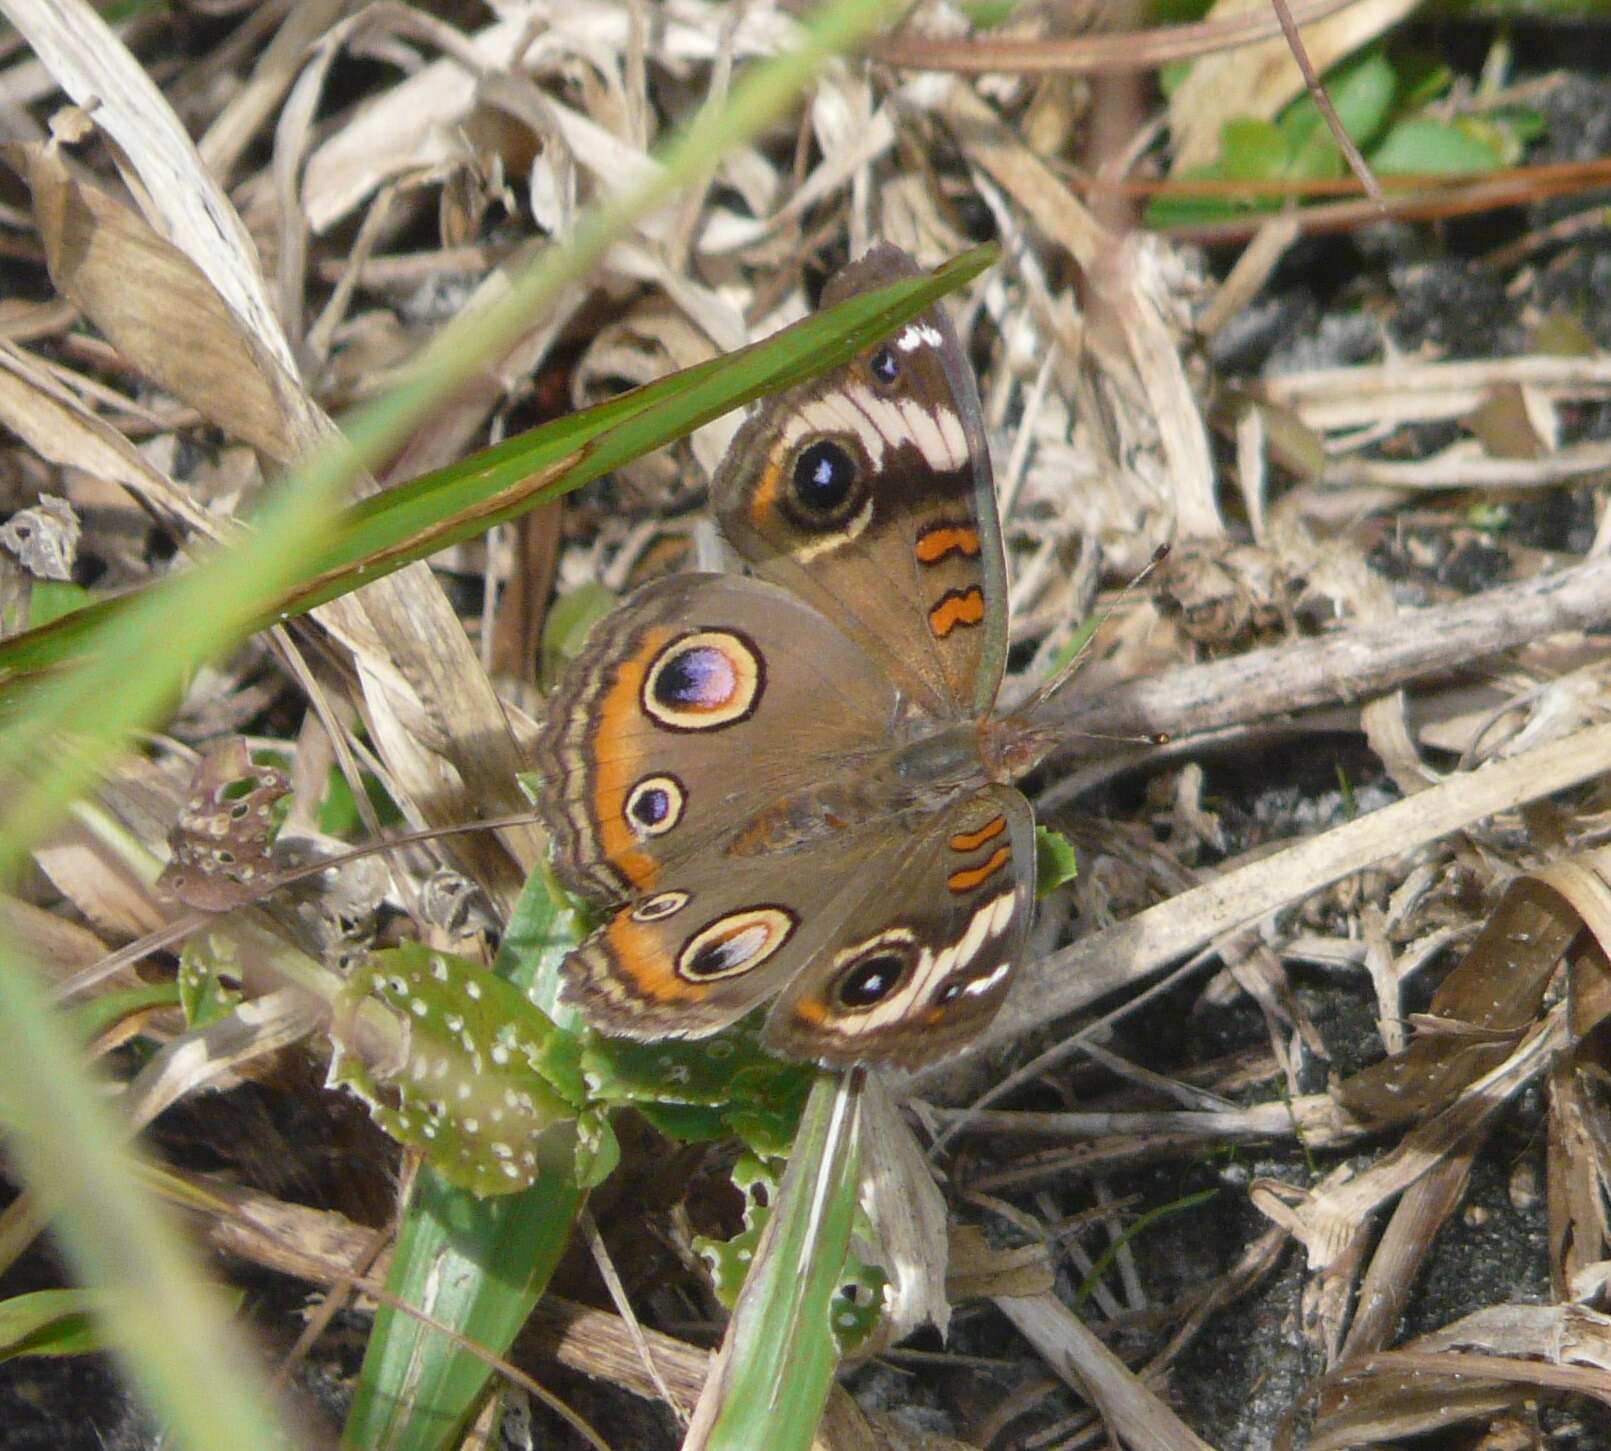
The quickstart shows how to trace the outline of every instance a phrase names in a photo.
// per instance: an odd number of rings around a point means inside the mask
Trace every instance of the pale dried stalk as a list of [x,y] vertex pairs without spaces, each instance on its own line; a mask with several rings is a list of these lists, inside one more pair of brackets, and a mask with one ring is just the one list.
[[1356,1140],[1369,1131],[1324,1093],[1218,1111],[1173,1111],[1041,1112],[930,1108],[937,1123],[959,1122],[959,1135],[1079,1141],[1110,1135],[1134,1136],[1169,1135],[1188,1140],[1300,1138],[1309,1148],[1333,1147]]
[[1155,1448],[1159,1451],[1213,1451],[1146,1387],[1128,1367],[1054,1294],[1027,1297],[997,1297],[995,1304],[1036,1349],[1050,1368],[1098,1408],[1106,1424],[1124,1446]]
[[1611,770],[1611,726],[1598,726],[1523,754],[1487,765],[1212,880],[1036,962],[1026,963],[1021,980],[996,1021],[965,1051],[974,1055],[1044,1028],[1049,1020],[1074,1012],[1111,992],[1129,987],[1201,947],[1376,862]]
[[[1450,604],[1401,614],[1392,620],[1120,685],[1093,698],[1079,699],[1077,682],[1048,705],[1048,723],[1069,737],[1068,752],[1079,756],[1109,752],[1111,739],[1163,732],[1176,742],[1200,733],[1289,714],[1316,706],[1372,698],[1431,673],[1469,669],[1490,658],[1558,632],[1595,628],[1611,620],[1611,561],[1595,560]],[[1042,805],[1055,805],[1076,793],[1078,783],[1049,792]],[[1127,762],[1147,759],[1145,750],[1122,758]]]

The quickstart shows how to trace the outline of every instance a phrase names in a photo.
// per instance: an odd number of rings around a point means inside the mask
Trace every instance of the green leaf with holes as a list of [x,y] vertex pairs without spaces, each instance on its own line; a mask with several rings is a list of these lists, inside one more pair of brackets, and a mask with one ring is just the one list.
[[[734,1309],[780,1193],[781,1160],[765,1160],[747,1153],[736,1160],[730,1179],[744,1197],[743,1230],[726,1240],[698,1235],[692,1245],[710,1270],[714,1292],[726,1309]],[[862,1259],[852,1247],[839,1273],[837,1286],[829,1300],[829,1323],[841,1357],[854,1352],[875,1332],[882,1317],[888,1277],[880,1266]],[[855,1241],[865,1244],[877,1241],[859,1208],[855,1215]]]
[[[583,1158],[591,1163],[602,1141],[602,1124],[577,1121],[577,1104],[567,1101],[543,1071],[556,1031],[551,1021],[513,986],[464,958],[412,943],[378,954],[351,978],[345,1008],[346,1031],[336,1032],[330,1080],[350,1088],[368,1103],[376,1122],[391,1136],[420,1151],[447,1182],[481,1195],[507,1193],[527,1187],[543,1172],[572,1175]],[[402,1041],[387,1058],[363,1053],[358,1007],[366,1001],[390,1010]]]
[[768,1163],[752,1154],[742,1154],[735,1162],[729,1180],[743,1197],[744,1229],[727,1240],[697,1235],[691,1243],[695,1253],[705,1260],[711,1274],[714,1293],[725,1308],[731,1310],[737,1299],[777,1196],[779,1176]]
[[205,1027],[232,1012],[244,999],[239,987],[242,969],[236,937],[228,931],[205,930],[191,935],[182,947],[177,978],[179,1004],[190,1028]]
[[583,1064],[594,1098],[602,1104],[632,1104],[668,1136],[686,1140],[701,1140],[733,1132],[757,1153],[783,1153],[791,1141],[813,1076],[809,1067],[772,1058],[761,1048],[758,1024],[747,1022],[707,1040],[645,1043],[593,1035],[583,1049]]
[[831,1329],[842,1357],[855,1353],[870,1339],[882,1321],[888,1277],[879,1265],[863,1261],[852,1251],[841,1274],[839,1286],[830,1304]]

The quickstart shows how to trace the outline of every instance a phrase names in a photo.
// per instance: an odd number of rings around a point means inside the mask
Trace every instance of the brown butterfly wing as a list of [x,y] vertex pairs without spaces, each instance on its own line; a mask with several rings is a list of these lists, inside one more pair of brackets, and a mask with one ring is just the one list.
[[553,839],[555,872],[568,889],[598,901],[632,904],[665,889],[667,862],[731,855],[752,858],[767,846],[835,832],[824,816],[845,817],[851,810],[836,786],[885,751],[900,703],[893,688],[861,650],[809,605],[768,583],[734,576],[688,573],[647,584],[597,626],[550,702],[536,750],[544,787],[538,808]]
[[830,941],[787,987],[767,1017],[766,1038],[782,1054],[840,1066],[860,1062],[896,1063],[911,1068],[940,1057],[974,1036],[994,1017],[1006,996],[1014,969],[1021,960],[1033,905],[1035,845],[1032,810],[1022,794],[1009,786],[992,786],[928,815],[871,888],[839,906]]
[[703,854],[667,865],[660,892],[618,909],[566,960],[564,997],[603,1033],[643,1040],[704,1037],[729,1025],[774,996],[830,946],[847,898],[864,894],[892,846],[887,836],[864,829],[808,848],[741,859]]
[[867,810],[855,799],[857,774],[885,749],[899,703],[894,689],[865,655],[811,607],[766,582],[730,576],[689,574],[651,583],[597,626],[551,702],[536,754],[545,783],[539,806],[555,845],[555,872],[569,889],[612,905],[614,914],[565,963],[566,995],[603,1031],[640,1038],[703,1036],[736,1019],[780,988],[824,934],[819,905],[891,843],[851,842]]
[[[767,400],[741,429],[712,485],[712,501],[721,529],[756,572],[812,604],[877,660],[905,697],[940,720],[982,715],[993,706],[1007,651],[1005,568],[977,387],[953,327],[937,307],[835,373]],[[824,304],[919,271],[907,255],[888,246],[876,249],[833,279]]]

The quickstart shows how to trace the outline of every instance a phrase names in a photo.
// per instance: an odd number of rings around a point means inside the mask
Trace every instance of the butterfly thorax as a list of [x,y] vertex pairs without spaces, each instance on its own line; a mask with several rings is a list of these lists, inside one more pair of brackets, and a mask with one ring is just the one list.
[[1056,736],[1018,714],[932,725],[890,752],[887,768],[893,779],[930,800],[936,788],[946,793],[946,799],[992,784],[1011,784],[1038,765],[1056,746]]
[[1053,745],[1051,739],[1016,716],[954,722],[910,721],[911,738],[845,762],[841,773],[779,798],[740,826],[727,841],[723,853],[730,857],[812,848],[875,821],[885,826],[906,817],[928,817],[991,784],[1009,784],[1043,759]]
[[927,816],[978,790],[986,780],[975,733],[968,739],[959,727],[955,732],[884,750],[848,762],[832,776],[781,796],[754,814],[729,836],[722,853],[730,858],[813,849],[833,839],[843,839],[873,822],[885,827],[906,816]]

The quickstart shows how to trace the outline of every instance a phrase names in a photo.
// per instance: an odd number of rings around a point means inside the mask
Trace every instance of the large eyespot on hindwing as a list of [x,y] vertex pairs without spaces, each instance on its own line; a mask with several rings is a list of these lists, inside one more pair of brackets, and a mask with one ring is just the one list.
[[743,974],[755,969],[781,949],[798,925],[797,915],[788,909],[773,904],[733,912],[717,919],[689,938],[678,953],[676,967],[677,975],[687,981],[701,984]]
[[754,643],[737,630],[705,630],[684,634],[664,647],[645,675],[640,699],[645,714],[660,727],[676,731],[700,731],[726,727],[748,718],[760,703],[765,681],[764,659]]
[[829,996],[834,1005],[843,1012],[854,1013],[866,1012],[878,1006],[908,982],[922,955],[914,933],[908,928],[894,927],[839,953],[835,960],[835,980]]
[[624,803],[623,812],[635,836],[643,840],[663,835],[673,829],[681,817],[687,800],[685,789],[676,777],[666,774],[644,777],[632,786]]

